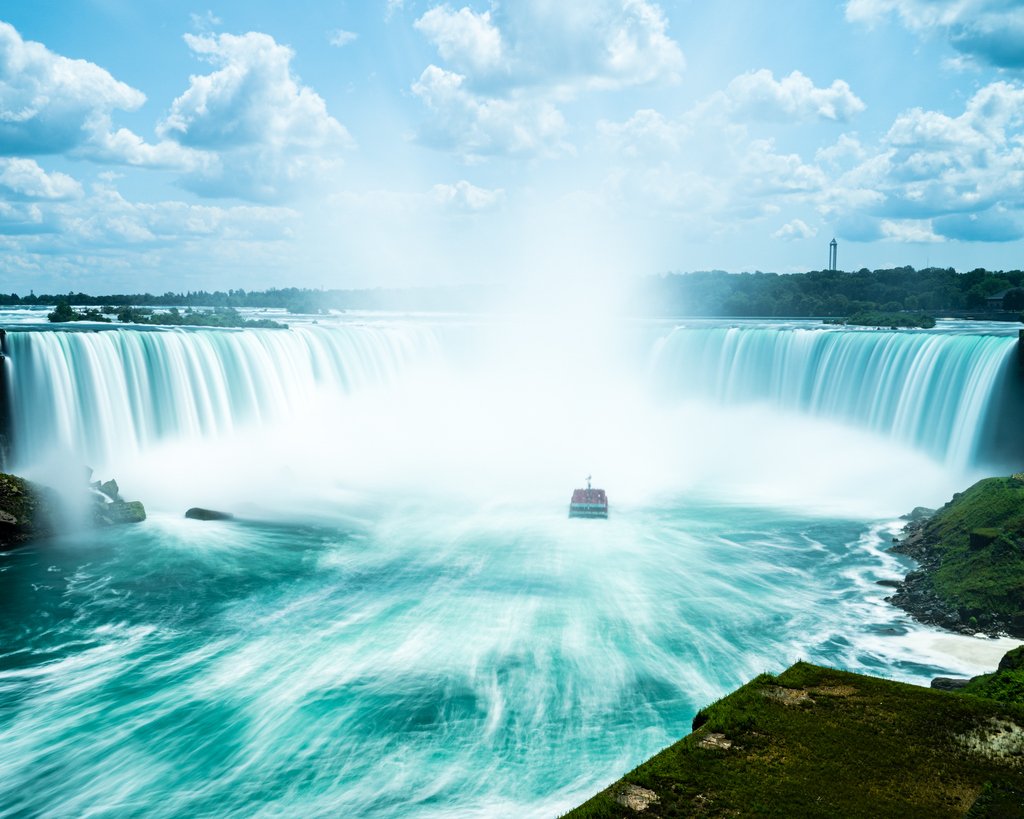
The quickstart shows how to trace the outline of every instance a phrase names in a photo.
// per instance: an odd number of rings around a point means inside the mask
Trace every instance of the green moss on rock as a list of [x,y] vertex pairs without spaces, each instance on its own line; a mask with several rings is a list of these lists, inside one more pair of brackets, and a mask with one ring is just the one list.
[[[985,815],[986,804],[1013,805],[1022,788],[1021,748],[1003,741],[1024,728],[1024,707],[940,691],[799,663],[777,676],[763,675],[703,710],[700,728],[655,756],[569,814],[574,819],[704,816],[819,817],[962,817],[975,809],[975,815]],[[630,806],[631,796],[644,794],[642,811]]]
[[0,472],[0,549],[13,547],[34,539],[45,537],[54,532],[58,518],[58,498],[54,491],[14,475]]
[[906,538],[892,550],[915,558],[922,566],[910,574],[891,600],[921,621],[961,631],[1005,632],[1024,637],[1024,483],[1014,478],[991,478],[980,481],[954,498],[926,521],[908,524]]

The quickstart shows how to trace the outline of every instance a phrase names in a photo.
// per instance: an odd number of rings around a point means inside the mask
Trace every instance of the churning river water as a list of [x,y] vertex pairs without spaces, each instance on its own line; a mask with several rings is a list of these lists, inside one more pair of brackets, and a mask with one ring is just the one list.
[[[686,732],[695,711],[760,672],[780,670],[798,659],[925,684],[934,675],[979,673],[1004,645],[938,635],[889,606],[877,581],[900,577],[908,566],[884,551],[903,511],[938,504],[984,471],[981,428],[1006,375],[1013,338],[983,329],[865,334],[796,325],[645,324],[624,329],[368,316],[283,331],[40,332],[10,328],[4,362],[17,471],[56,483],[75,463],[88,462],[151,512],[144,524],[102,531],[83,529],[0,556],[0,816],[551,816],[570,808]],[[567,498],[589,471],[611,497],[609,520],[568,520]],[[236,520],[205,523],[181,518],[192,504],[227,509]]]

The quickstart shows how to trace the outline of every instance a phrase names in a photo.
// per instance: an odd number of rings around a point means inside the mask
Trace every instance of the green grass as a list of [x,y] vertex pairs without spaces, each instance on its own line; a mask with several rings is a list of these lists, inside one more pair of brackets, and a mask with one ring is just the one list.
[[[939,597],[960,609],[964,616],[983,611],[1012,617],[1024,615],[1024,482],[1014,478],[990,478],[978,482],[943,507],[923,526],[922,535],[931,550],[939,559],[939,564],[932,574],[933,587]],[[978,546],[971,549],[971,534]]]
[[[700,727],[570,813],[574,819],[633,816],[900,817],[962,817],[979,801],[1014,806],[1024,797],[1024,760],[968,749],[969,738],[994,735],[996,719],[1024,727],[1024,709],[1019,705],[939,691],[798,663],[777,677],[764,674],[701,712],[695,721]],[[628,783],[654,791],[659,800],[640,814],[615,801]],[[721,734],[732,744],[730,748],[710,747],[707,737]]]
[[973,678],[969,684],[958,692],[1018,704],[1024,706],[1024,645],[1007,653],[1001,662],[999,668],[996,672]]

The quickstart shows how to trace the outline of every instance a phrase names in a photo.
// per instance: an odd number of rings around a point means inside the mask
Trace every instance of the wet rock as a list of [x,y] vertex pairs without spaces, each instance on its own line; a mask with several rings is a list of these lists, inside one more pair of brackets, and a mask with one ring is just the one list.
[[105,482],[100,483],[96,488],[104,495],[108,497],[112,501],[116,502],[121,500],[119,493],[119,488],[116,480],[112,479]]
[[146,518],[146,513],[143,504],[139,501],[118,501],[96,506],[95,522],[100,525],[119,525],[143,522]]
[[191,519],[206,521],[229,520],[233,519],[234,515],[226,512],[198,507],[189,508],[185,513],[185,517]]
[[11,474],[0,473],[0,549],[12,548],[35,539],[41,539],[54,533],[57,524],[59,503],[56,493],[52,490]]

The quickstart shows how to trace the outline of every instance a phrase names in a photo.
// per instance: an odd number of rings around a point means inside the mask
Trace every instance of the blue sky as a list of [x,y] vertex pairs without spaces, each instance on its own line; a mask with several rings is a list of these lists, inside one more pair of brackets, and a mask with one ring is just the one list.
[[9,0],[0,10],[0,276],[2,291],[149,291],[281,286],[365,287],[526,280],[545,283],[699,269],[801,271],[824,266],[833,234],[845,269],[894,265],[1017,268],[1024,262],[1024,4],[1017,0],[733,0],[711,3],[694,0],[512,0],[470,3],[234,0],[209,4],[123,0]]

